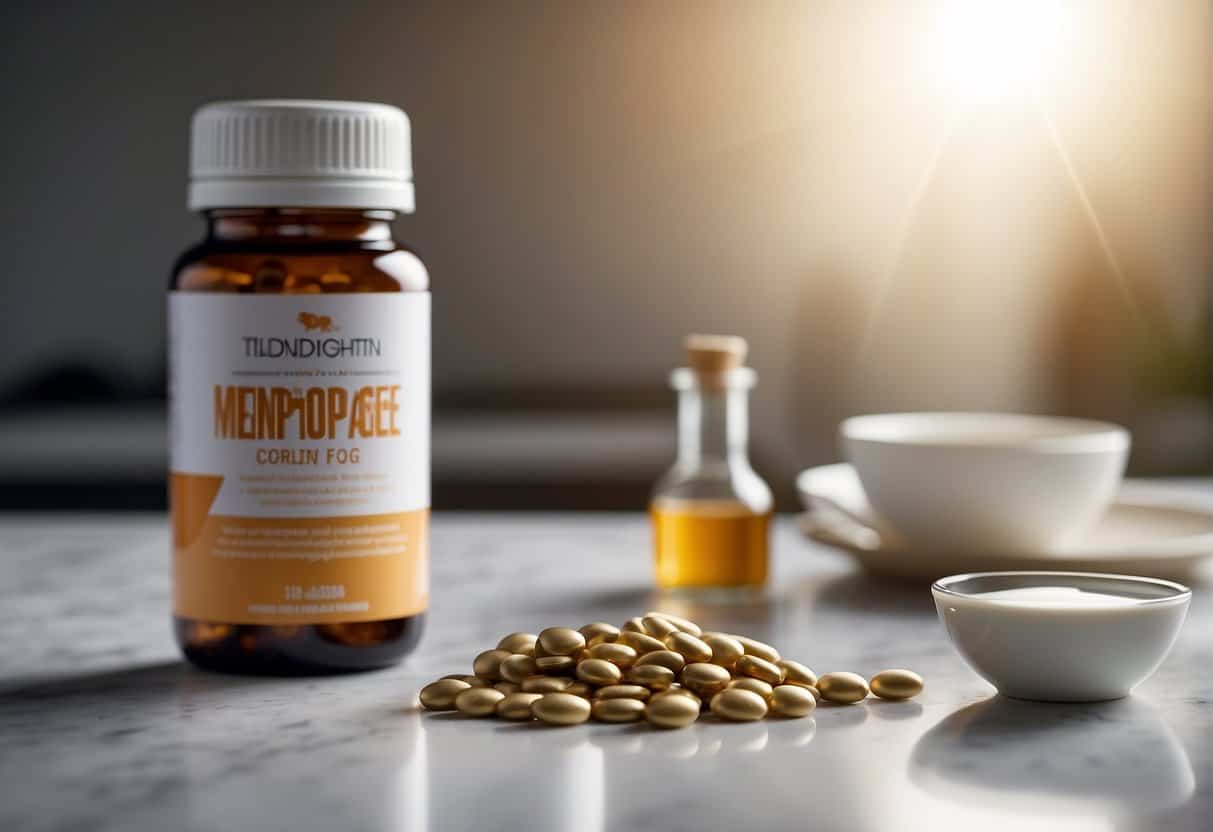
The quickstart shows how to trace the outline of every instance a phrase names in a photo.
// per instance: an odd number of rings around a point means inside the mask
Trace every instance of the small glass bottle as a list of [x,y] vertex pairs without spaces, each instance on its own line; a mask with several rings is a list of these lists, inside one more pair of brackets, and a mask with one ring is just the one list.
[[733,591],[758,589],[766,582],[768,563],[768,529],[774,503],[769,487],[753,469],[748,458],[748,392],[757,382],[757,373],[743,365],[747,349],[745,340],[734,336],[691,335],[685,340],[689,365],[671,373],[671,385],[678,393],[678,458],[655,486],[650,506],[654,535],[656,581],[662,589]]

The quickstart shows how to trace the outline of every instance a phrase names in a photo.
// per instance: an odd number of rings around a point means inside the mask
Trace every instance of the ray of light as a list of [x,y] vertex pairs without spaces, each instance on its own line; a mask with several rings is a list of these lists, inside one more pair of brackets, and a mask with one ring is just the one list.
[[[1034,96],[1033,103],[1041,123],[1055,151],[1078,201],[1084,217],[1095,236],[1100,253],[1112,275],[1117,290],[1124,301],[1134,323],[1145,336],[1165,334],[1153,332],[1156,328],[1145,313],[1123,269],[1103,223],[1096,210],[1071,158],[1062,141],[1054,120],[1038,98]],[[858,355],[861,360],[868,354],[877,325],[882,317],[894,279],[900,267],[922,203],[931,185],[944,150],[952,137],[960,112],[958,107],[949,118],[913,192],[898,227],[894,249],[886,268],[881,272],[860,341]]]
[[[1156,328],[1145,313],[1135,294],[1132,284],[1124,273],[1111,241],[1069,154],[1062,141],[1054,120],[1038,98],[1034,97],[1033,103],[1043,126],[1055,150],[1078,199],[1085,218],[1094,234],[1102,256],[1111,273],[1117,290],[1124,301],[1134,323],[1144,335],[1167,335],[1161,332],[1151,332]],[[1143,339],[1154,344],[1154,339],[1148,337]]]
[[885,269],[881,271],[860,340],[858,348],[858,356],[861,360],[865,357],[871,345],[876,326],[880,320],[892,286],[893,280],[902,263],[910,236],[916,222],[922,204],[934,178],[945,148],[951,141],[960,113],[957,107],[952,112],[946,122],[910,197],[897,229],[894,247]]

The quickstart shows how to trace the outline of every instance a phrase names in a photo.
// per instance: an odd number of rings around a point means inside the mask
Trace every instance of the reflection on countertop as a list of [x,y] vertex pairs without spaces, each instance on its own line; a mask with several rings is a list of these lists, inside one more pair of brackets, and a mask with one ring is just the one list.
[[[776,523],[772,588],[766,596],[725,607],[660,597],[650,589],[649,530],[641,514],[437,514],[433,526],[433,611],[420,650],[403,666],[375,673],[299,680],[246,678],[198,672],[180,663],[168,628],[167,527],[163,517],[8,517],[0,525],[0,548],[7,572],[0,591],[0,830],[321,830],[510,830],[778,829],[877,832],[929,822],[933,830],[1205,830],[1213,805],[1213,680],[1204,670],[1213,647],[1213,591],[1199,586],[1189,620],[1170,658],[1130,700],[1098,706],[1038,705],[1001,700],[952,652],[923,587],[879,583],[852,573],[848,560],[801,540],[790,517]],[[419,712],[415,692],[428,680],[469,667],[471,657],[509,631],[627,618],[657,605],[694,618],[709,629],[751,633],[820,671],[851,669],[870,674],[889,666],[911,666],[927,679],[926,691],[915,701],[819,707],[812,718],[729,725],[706,718],[683,732],[596,723],[565,729]]]
[[1183,747],[1156,708],[1137,697],[1102,703],[1066,704],[1034,703],[999,696],[962,708],[932,727],[914,746],[909,769],[911,781],[934,794],[962,803],[986,807],[999,806],[1048,815],[1103,810],[1114,814],[1171,809],[1189,801],[1195,790],[1194,771]]

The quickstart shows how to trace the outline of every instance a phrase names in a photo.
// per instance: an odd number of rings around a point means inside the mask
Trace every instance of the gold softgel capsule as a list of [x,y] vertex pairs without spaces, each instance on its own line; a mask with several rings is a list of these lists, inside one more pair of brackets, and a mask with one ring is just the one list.
[[734,667],[735,671],[739,674],[759,679],[773,685],[780,684],[783,680],[784,671],[776,664],[755,656],[745,655],[738,659]]
[[576,674],[578,679],[590,685],[604,686],[619,683],[622,679],[622,672],[619,667],[604,659],[591,658],[582,661],[577,665]]
[[629,682],[646,687],[652,690],[667,688],[675,682],[676,674],[668,668],[660,665],[648,664],[634,666],[627,671],[626,678]]
[[656,650],[641,656],[636,660],[635,665],[659,665],[667,668],[676,674],[680,673],[685,666],[686,661],[682,655],[671,650]]
[[586,698],[591,698],[594,688],[593,686],[583,681],[577,680],[570,683],[562,692]]
[[633,632],[644,633],[643,617],[634,617],[627,620],[621,628],[621,632]]
[[620,632],[618,628],[608,623],[602,622],[595,622],[579,628],[579,631],[586,640],[587,644],[596,643],[608,643],[616,641]]
[[868,684],[861,676],[850,672],[830,672],[818,678],[816,687],[821,697],[828,701],[840,704],[854,704],[866,698],[869,692]]
[[727,688],[738,688],[751,691],[758,694],[769,703],[771,699],[773,690],[772,686],[767,682],[751,677],[742,677],[731,680],[728,684]]
[[681,632],[676,632],[665,638],[665,645],[672,651],[681,655],[687,663],[708,662],[713,658],[712,648],[702,640],[689,634]]
[[503,637],[495,648],[506,651],[512,655],[517,654],[527,655],[533,657],[537,638],[535,634],[520,632],[516,632]]
[[562,677],[535,676],[523,680],[520,684],[521,692],[540,693],[561,692],[573,684],[572,680]]
[[496,713],[499,717],[510,720],[528,720],[532,718],[531,705],[543,696],[539,693],[518,692],[506,696],[496,705]]
[[469,716],[475,716],[479,717],[492,715],[495,711],[498,703],[505,699],[505,694],[491,688],[471,688],[458,694],[455,698],[454,702],[456,710]]
[[881,672],[872,677],[869,684],[871,692],[882,699],[891,700],[903,700],[911,698],[921,692],[924,686],[923,678],[918,674],[912,671],[904,669],[889,669]]
[[798,662],[787,660],[779,660],[774,664],[783,671],[784,676],[783,683],[792,685],[809,686],[815,685],[818,677],[810,668]]
[[589,719],[591,714],[591,704],[587,699],[567,693],[549,693],[532,703],[531,710],[534,716],[544,722],[555,725],[574,725],[582,723]]
[[686,666],[681,676],[682,683],[696,693],[701,695],[712,694],[724,689],[731,679],[729,671],[717,665],[706,663],[693,663]]
[[677,627],[664,617],[652,615],[647,615],[642,618],[641,623],[645,633],[659,639],[664,639],[668,636],[679,631]]
[[454,708],[455,697],[460,693],[471,688],[469,684],[459,679],[448,678],[436,681],[422,688],[419,694],[419,699],[424,708],[431,710],[450,710]]
[[703,632],[697,624],[687,619],[673,614],[663,612],[651,611],[645,615],[662,618],[672,624],[679,630],[698,637],[702,636]]
[[536,661],[532,656],[520,653],[510,655],[498,664],[498,672],[505,681],[519,683],[531,676],[538,675],[539,671]]
[[806,716],[813,712],[816,707],[816,701],[812,694],[804,687],[797,685],[786,684],[774,687],[769,700],[772,714],[782,717],[791,718],[798,718]]
[[608,661],[622,669],[627,669],[635,663],[638,657],[634,649],[624,644],[601,642],[588,647],[585,655],[589,658],[600,659]]
[[726,635],[716,634],[705,634],[701,640],[711,651],[711,663],[719,665],[728,669],[732,669],[736,662],[744,653],[744,647],[735,639]]
[[596,700],[592,706],[592,717],[598,721],[610,723],[620,723],[635,722],[644,718],[646,710],[646,704],[638,699],[626,698],[611,698]]
[[753,721],[761,719],[766,716],[768,709],[766,702],[758,693],[741,688],[727,688],[711,698],[710,707],[712,714],[718,717],[732,721]]
[[494,649],[485,651],[478,655],[473,662],[473,671],[476,676],[491,681],[501,681],[500,666],[503,661],[512,655],[504,650]]
[[777,662],[782,658],[778,651],[770,645],[764,643],[744,636],[736,635],[730,636],[741,644],[746,655],[756,656],[757,657],[773,663]]
[[641,632],[626,630],[620,634],[618,641],[631,647],[640,655],[666,649],[666,645],[660,640]]
[[586,643],[585,636],[576,630],[565,627],[554,627],[543,630],[538,637],[538,643],[549,656],[568,656],[585,647]]
[[658,691],[652,694],[652,699],[655,700],[661,697],[670,696],[681,696],[690,699],[695,702],[696,706],[702,708],[702,700],[699,696],[689,689],[683,686],[677,685]]
[[693,723],[699,718],[700,706],[698,702],[690,697],[679,694],[669,694],[654,698],[647,704],[645,716],[648,722],[658,727],[672,729],[685,727]]

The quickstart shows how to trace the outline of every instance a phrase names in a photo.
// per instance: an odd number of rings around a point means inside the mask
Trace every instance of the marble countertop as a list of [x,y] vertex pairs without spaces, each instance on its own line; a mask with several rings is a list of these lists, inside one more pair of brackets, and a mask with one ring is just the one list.
[[[1097,705],[1041,705],[1002,700],[951,651],[924,586],[877,583],[855,573],[845,557],[801,540],[790,517],[777,526],[772,586],[765,600],[715,607],[666,601],[649,589],[649,532],[643,515],[438,514],[433,525],[433,608],[419,652],[399,668],[354,676],[298,680],[229,677],[192,670],[178,659],[168,624],[168,534],[164,517],[2,517],[0,527],[0,830],[484,830],[810,829],[861,832],[923,826],[948,830],[1208,830],[1213,808],[1213,578],[1198,582],[1187,625],[1164,667],[1127,700]],[[418,686],[447,672],[470,672],[471,657],[510,631],[624,618],[658,606],[691,616],[708,627],[761,637],[818,670],[853,669],[866,674],[894,665],[918,669],[928,684],[918,701],[820,708],[812,719],[731,725],[707,722],[676,732],[594,724],[557,729],[420,713],[413,704]]]

